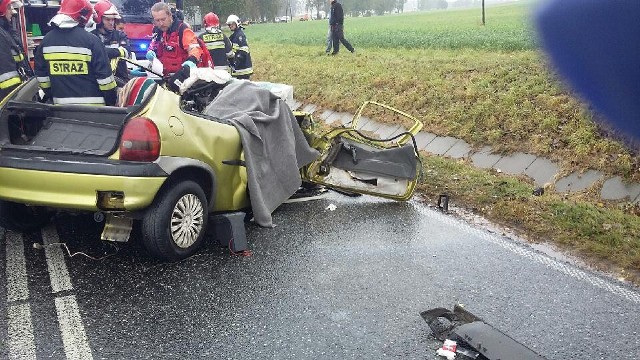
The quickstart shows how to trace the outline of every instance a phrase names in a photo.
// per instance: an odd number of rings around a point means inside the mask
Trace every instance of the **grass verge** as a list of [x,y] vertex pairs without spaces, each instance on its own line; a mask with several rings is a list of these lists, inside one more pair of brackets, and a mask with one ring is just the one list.
[[[561,83],[544,56],[538,49],[528,18],[535,1],[487,8],[487,26],[480,26],[478,9],[429,12],[366,18],[346,18],[345,35],[357,50],[355,55],[343,50],[336,56],[326,56],[324,52],[327,21],[317,21],[253,25],[246,30],[254,63],[255,74],[251,79],[291,84],[295,86],[296,100],[336,111],[355,113],[360,104],[368,100],[384,103],[414,115],[425,123],[424,131],[462,139],[476,148],[486,145],[501,153],[525,152],[551,159],[560,167],[562,174],[589,169],[599,170],[608,176],[621,176],[629,181],[640,182],[640,153],[612,137],[610,130],[594,124],[595,116],[585,104]],[[518,229],[532,241],[549,241],[601,268],[618,272],[633,282],[640,283],[640,221],[638,204],[601,202],[595,188],[578,194],[555,194],[549,191],[542,197],[534,197],[530,180],[473,168],[468,163],[428,156],[425,160],[425,176],[419,188],[428,197],[437,196],[445,188],[451,193],[454,202],[500,224]]]
[[451,203],[471,211],[501,225],[514,229],[521,236],[533,242],[551,242],[570,254],[578,256],[597,269],[610,271],[640,286],[640,215],[640,207],[632,207],[628,204],[607,203],[596,201],[588,191],[579,194],[563,195],[547,191],[541,196],[533,196],[534,187],[527,179],[501,174],[493,170],[477,169],[464,160],[456,160],[425,155],[423,159],[424,175],[419,184],[418,189],[428,199],[436,199],[443,192],[449,193]]

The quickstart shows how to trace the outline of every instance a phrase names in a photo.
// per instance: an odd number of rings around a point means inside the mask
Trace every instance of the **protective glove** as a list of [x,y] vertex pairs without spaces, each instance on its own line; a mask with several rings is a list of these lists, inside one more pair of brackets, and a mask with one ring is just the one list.
[[152,50],[148,50],[146,54],[146,59],[150,61],[151,61],[157,57],[156,52]]
[[145,71],[141,69],[134,69],[130,71],[131,76],[136,77],[146,77],[147,75],[146,71]]
[[196,64],[192,61],[191,60],[187,60],[180,66],[184,67],[187,66],[191,69],[196,68]]
[[123,47],[118,47],[118,50],[120,54],[120,57],[124,58],[128,58],[129,52]]

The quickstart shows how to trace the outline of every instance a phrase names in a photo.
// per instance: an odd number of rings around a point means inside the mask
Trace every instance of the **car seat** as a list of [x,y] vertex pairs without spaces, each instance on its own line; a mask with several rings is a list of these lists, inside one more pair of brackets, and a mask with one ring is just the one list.
[[153,79],[142,77],[137,77],[128,81],[119,92],[117,105],[120,107],[127,107],[141,104],[153,90],[157,84]]

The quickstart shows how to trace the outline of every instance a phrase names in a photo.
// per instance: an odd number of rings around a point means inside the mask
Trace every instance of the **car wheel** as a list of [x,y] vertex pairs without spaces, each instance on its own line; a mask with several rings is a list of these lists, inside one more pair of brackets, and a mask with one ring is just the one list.
[[53,214],[42,207],[28,206],[22,204],[6,201],[0,201],[0,225],[6,229],[23,232],[28,232],[38,230],[45,226],[50,222],[52,215]]
[[184,181],[176,184],[159,195],[152,207],[148,209],[142,220],[142,236],[145,247],[152,256],[162,259],[172,261],[180,260],[192,255],[199,247],[203,239],[207,225],[208,217],[208,204],[203,190],[198,184],[192,181]]

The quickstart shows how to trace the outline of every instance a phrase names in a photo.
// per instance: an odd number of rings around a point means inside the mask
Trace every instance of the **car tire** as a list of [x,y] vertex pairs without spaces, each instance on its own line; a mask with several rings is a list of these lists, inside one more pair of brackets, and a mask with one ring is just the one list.
[[152,207],[147,210],[142,220],[142,237],[144,245],[150,255],[163,260],[176,261],[189,257],[198,249],[203,240],[207,226],[208,218],[208,203],[203,190],[198,184],[192,181],[182,181],[168,188],[157,197]]
[[7,201],[0,201],[0,226],[6,229],[22,232],[29,232],[39,230],[45,226],[51,221],[52,213],[42,207],[34,207]]

